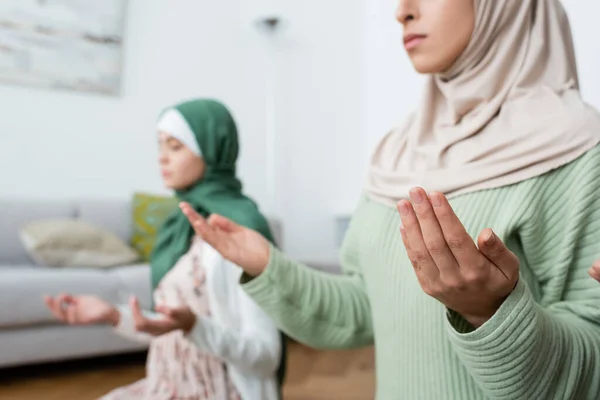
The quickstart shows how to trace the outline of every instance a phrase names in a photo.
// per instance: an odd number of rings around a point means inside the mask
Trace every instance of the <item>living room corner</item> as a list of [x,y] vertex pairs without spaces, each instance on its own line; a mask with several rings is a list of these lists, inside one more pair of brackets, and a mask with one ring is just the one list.
[[[159,227],[177,209],[177,202],[161,181],[155,125],[157,116],[166,106],[187,98],[216,97],[228,105],[238,124],[241,148],[238,170],[245,192],[259,204],[280,247],[293,257],[318,270],[339,274],[337,252],[362,183],[348,177],[360,174],[366,161],[360,99],[361,83],[361,31],[357,30],[362,2],[344,3],[351,16],[332,34],[328,21],[337,14],[339,3],[324,6],[318,2],[282,6],[270,1],[243,2],[235,0],[222,3],[183,1],[174,6],[159,1],[113,0],[103,6],[91,7],[84,1],[8,1],[0,5],[0,96],[5,111],[0,119],[0,169],[0,244],[0,367],[6,377],[0,384],[0,398],[16,399],[55,398],[91,399],[143,373],[146,345],[115,335],[110,325],[68,326],[54,318],[43,298],[66,293],[95,295],[112,304],[125,304],[134,295],[145,309],[153,308],[149,260]],[[321,352],[294,344],[289,362],[305,369],[326,367],[336,355],[354,360],[353,352]],[[291,398],[303,398],[327,382],[317,370],[307,375],[292,372],[286,392]],[[360,383],[368,393],[372,385],[372,350],[365,351],[348,371],[367,369]],[[256,23],[273,15],[283,20],[278,38],[267,38]],[[69,385],[59,383],[70,376],[82,386],[69,392]],[[347,384],[346,369],[341,368],[337,391]],[[55,383],[48,393],[29,388]],[[74,37],[82,32],[89,36],[81,43]],[[332,112],[347,116],[342,120],[331,119]],[[89,376],[104,376],[101,383]]]

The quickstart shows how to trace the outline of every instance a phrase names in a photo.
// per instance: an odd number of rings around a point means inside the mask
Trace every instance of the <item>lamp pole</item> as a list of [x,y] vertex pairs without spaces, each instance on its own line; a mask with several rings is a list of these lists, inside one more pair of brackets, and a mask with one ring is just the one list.
[[[274,48],[274,44],[271,39],[267,44],[268,62],[266,81],[265,114],[266,122],[265,147],[266,151],[266,169],[265,174],[267,195],[270,207],[270,213],[277,215],[279,214],[277,197],[277,179],[278,173],[277,168],[278,164],[277,149],[277,117],[276,113],[277,65],[276,58],[277,52]],[[281,25],[281,19],[276,16],[270,16],[257,19],[257,24],[258,30],[270,39],[275,37]]]

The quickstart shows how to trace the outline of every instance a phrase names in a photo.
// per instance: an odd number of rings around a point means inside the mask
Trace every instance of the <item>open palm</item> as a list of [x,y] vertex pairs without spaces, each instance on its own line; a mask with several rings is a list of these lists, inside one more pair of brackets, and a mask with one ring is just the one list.
[[265,269],[269,259],[269,243],[261,234],[253,230],[234,223],[230,220],[219,215],[212,215],[206,220],[199,214],[187,203],[182,203],[181,208],[197,234],[225,258],[230,261],[243,268],[248,275],[257,276]]
[[89,295],[74,296],[67,294],[62,294],[55,297],[46,296],[44,300],[47,306],[56,318],[71,325],[86,325],[111,322],[116,323],[115,319],[118,318],[118,312],[115,307],[98,297]]

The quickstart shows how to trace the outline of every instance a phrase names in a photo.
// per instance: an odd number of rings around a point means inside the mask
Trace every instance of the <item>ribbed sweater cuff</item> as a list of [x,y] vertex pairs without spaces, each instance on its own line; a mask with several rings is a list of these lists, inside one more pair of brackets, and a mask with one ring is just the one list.
[[[478,329],[469,328],[469,324],[457,314],[449,313],[446,325],[448,336],[459,358],[474,377],[485,389],[494,390],[510,391],[510,386],[520,379],[519,375],[524,373],[522,366],[538,364],[525,359],[535,353],[535,349],[539,342],[539,332],[543,331],[544,318],[531,293],[526,284],[521,279],[514,290],[504,302],[495,315]],[[540,360],[545,356],[540,354]]]
[[[246,280],[242,280],[242,287],[246,292],[250,296],[261,306],[270,305],[276,305],[281,299],[282,294],[286,291],[286,283],[290,283],[290,276],[293,275],[295,264],[287,259],[282,252],[273,246],[270,246],[270,252],[269,261],[265,269],[259,276]],[[289,291],[293,288],[287,288]]]

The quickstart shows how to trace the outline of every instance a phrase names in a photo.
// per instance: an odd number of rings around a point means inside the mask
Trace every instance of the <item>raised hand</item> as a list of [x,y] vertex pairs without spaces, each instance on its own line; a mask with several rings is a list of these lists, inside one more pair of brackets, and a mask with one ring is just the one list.
[[188,203],[181,203],[180,208],[190,222],[197,235],[210,245],[226,259],[241,267],[248,275],[255,276],[259,275],[265,268],[268,264],[270,247],[268,242],[260,233],[237,224],[222,216],[213,214],[207,220],[200,215]]
[[416,188],[410,191],[411,202],[404,199],[397,204],[402,221],[402,239],[420,284],[425,292],[465,318],[470,324],[477,328],[492,317],[516,285],[519,275],[519,260],[490,229],[484,230],[479,236],[476,245],[467,232],[442,193],[433,193],[429,196],[422,188]]
[[98,297],[89,295],[74,296],[69,294],[62,294],[55,297],[45,296],[44,300],[47,306],[55,317],[59,320],[72,325],[85,325],[105,323],[116,325],[119,320],[119,312],[115,307]]
[[138,299],[134,297],[130,301],[130,306],[134,322],[134,326],[137,331],[147,333],[154,336],[160,336],[178,330],[188,333],[194,326],[196,322],[196,317],[189,307],[172,308],[164,306],[157,306],[156,311],[161,313],[161,317],[157,319],[151,319],[144,316],[141,310]]

